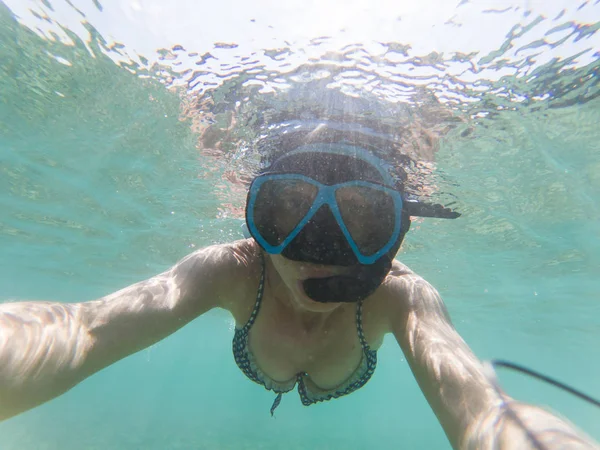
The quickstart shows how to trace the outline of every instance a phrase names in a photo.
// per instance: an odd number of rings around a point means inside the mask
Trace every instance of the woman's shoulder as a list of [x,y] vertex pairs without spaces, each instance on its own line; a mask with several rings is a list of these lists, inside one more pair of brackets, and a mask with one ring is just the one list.
[[260,266],[260,253],[256,244],[250,238],[229,243],[211,245],[200,249],[184,257],[177,265],[182,268],[186,267],[191,270],[211,271],[214,276],[221,275],[227,276],[230,273],[242,273],[255,270],[256,266]]
[[416,297],[421,298],[425,292],[431,294],[429,295],[440,296],[433,285],[420,275],[415,272],[407,266],[399,261],[395,260],[386,280],[386,284],[392,292],[398,293],[403,292],[412,297]]
[[396,290],[401,289],[408,289],[417,282],[424,282],[423,278],[406,265],[398,260],[394,260],[390,271],[387,276],[384,284],[391,288]]
[[381,299],[388,314],[394,311],[405,314],[416,309],[421,309],[431,302],[438,303],[440,300],[436,289],[426,280],[407,266],[399,261],[395,260],[391,269],[382,286]]
[[187,279],[196,280],[203,283],[212,283],[215,287],[214,291],[219,297],[218,302],[219,306],[234,313],[240,304],[244,309],[249,292],[257,290],[262,270],[260,250],[252,239],[245,239],[228,243],[211,245],[198,250],[188,255],[177,264],[176,271]]

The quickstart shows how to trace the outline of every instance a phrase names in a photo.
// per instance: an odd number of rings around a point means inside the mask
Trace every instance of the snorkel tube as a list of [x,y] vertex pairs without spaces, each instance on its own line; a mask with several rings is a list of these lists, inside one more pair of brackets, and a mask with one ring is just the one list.
[[[389,134],[389,128],[382,127],[372,128],[357,123],[337,121],[315,117],[313,119],[289,120],[269,125],[260,139],[255,143],[256,149],[262,156],[260,173],[294,173],[307,176],[325,184],[334,184],[354,179],[362,179],[368,172],[370,181],[383,184],[399,192],[402,196],[401,227],[398,238],[389,251],[371,264],[359,264],[335,218],[326,204],[319,210],[281,253],[286,258],[300,262],[351,267],[352,276],[305,280],[303,285],[307,295],[317,302],[357,302],[371,295],[383,281],[391,268],[392,262],[410,226],[411,216],[457,218],[460,214],[440,205],[421,202],[405,193],[407,182],[407,168],[415,161],[400,152],[400,136]],[[339,106],[343,118],[352,108],[343,101]],[[248,216],[248,201],[246,207],[246,221],[251,234],[255,237],[251,224],[252,218]]]
[[[344,232],[328,205],[323,205],[308,221],[297,235],[284,248],[281,255],[291,260],[316,264],[349,267],[349,273],[325,278],[312,278],[303,281],[302,285],[307,296],[315,301],[324,303],[357,302],[367,298],[380,286],[391,268],[392,262],[410,226],[410,215],[423,215],[429,217],[439,217],[454,218],[460,215],[440,205],[431,205],[409,200],[401,203],[400,224],[400,231],[388,251],[370,264],[361,264],[357,259]],[[306,176],[325,184],[333,185],[354,180],[366,180],[396,189],[398,185],[388,171],[384,162],[367,150],[354,145],[326,142],[300,146],[282,155],[270,165],[266,171],[270,174],[296,174]],[[261,239],[248,205],[251,201],[250,192],[246,208],[246,220],[250,232],[260,245]],[[264,251],[270,252],[266,245],[261,245]]]

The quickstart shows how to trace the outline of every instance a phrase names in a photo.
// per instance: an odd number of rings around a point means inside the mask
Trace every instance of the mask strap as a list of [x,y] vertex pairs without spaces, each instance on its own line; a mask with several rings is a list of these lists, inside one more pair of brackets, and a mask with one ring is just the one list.
[[383,168],[387,165],[384,161],[377,157],[367,150],[363,148],[351,145],[331,143],[317,143],[304,145],[288,152],[279,158],[280,159],[299,154],[312,153],[340,155],[352,157],[363,161],[374,167],[380,174],[386,184],[390,187],[395,187],[395,182],[388,171]]

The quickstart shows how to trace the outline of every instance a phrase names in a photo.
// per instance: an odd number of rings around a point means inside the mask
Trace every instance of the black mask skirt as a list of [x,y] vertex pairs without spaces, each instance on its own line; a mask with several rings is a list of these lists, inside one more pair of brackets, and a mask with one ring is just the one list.
[[[306,295],[313,300],[321,303],[340,302],[356,302],[364,299],[373,293],[381,284],[390,270],[394,258],[410,225],[410,217],[406,212],[402,212],[401,233],[391,249],[372,264],[360,264],[357,259],[327,204],[319,209],[298,234],[285,248],[281,254],[286,258],[294,261],[318,264],[350,267],[350,273],[324,278],[315,278],[304,280],[303,285]],[[365,161],[345,155],[314,152],[283,156],[272,164],[267,171],[271,174],[282,173],[293,173],[307,176],[323,184],[332,185],[354,180],[361,180],[382,183],[382,177],[377,169]]]
[[308,279],[303,282],[303,287],[307,296],[318,302],[356,302],[362,300],[372,294],[381,284],[390,270],[393,260],[410,225],[409,215],[402,214],[402,231],[394,246],[385,254],[372,264],[360,264],[357,260],[331,212],[327,206],[323,206],[281,254],[285,257],[292,260],[327,265],[350,266],[351,270],[349,274],[333,276],[326,278],[318,278]]

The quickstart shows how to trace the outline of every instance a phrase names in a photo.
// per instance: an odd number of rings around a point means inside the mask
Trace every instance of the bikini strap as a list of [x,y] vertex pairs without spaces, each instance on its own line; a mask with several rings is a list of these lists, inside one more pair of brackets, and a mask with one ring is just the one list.
[[276,409],[279,405],[281,401],[282,397],[282,393],[278,393],[274,401],[270,410],[270,413],[272,417],[274,417],[274,413]]
[[260,252],[261,270],[261,275],[259,283],[257,295],[253,310],[248,320],[242,329],[242,331],[248,332],[254,323],[259,312],[264,290],[265,272],[265,263],[264,256],[262,252]]
[[357,301],[356,316],[356,323],[357,327],[358,335],[362,348],[366,351],[371,350],[365,338],[362,325],[362,314],[363,300]]

